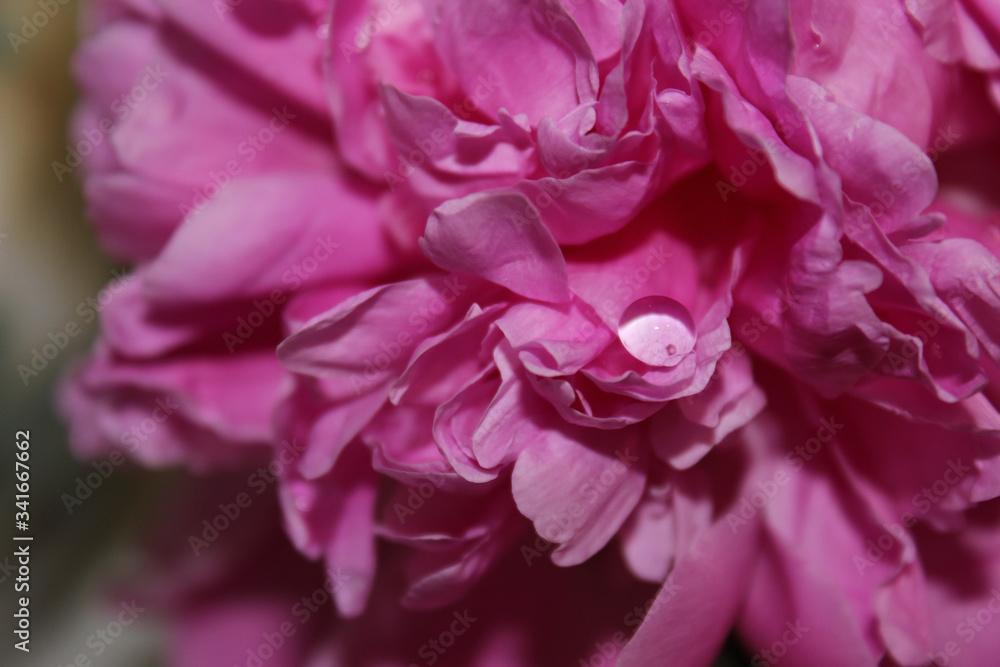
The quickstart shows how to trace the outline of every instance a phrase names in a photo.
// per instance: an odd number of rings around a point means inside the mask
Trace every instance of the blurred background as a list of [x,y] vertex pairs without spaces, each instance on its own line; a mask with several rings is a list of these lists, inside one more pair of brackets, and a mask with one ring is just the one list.
[[[0,586],[4,623],[0,666],[71,666],[82,653],[94,666],[135,667],[158,665],[163,633],[152,616],[142,619],[109,643],[90,637],[116,620],[120,610],[107,594],[107,586],[135,560],[127,537],[141,529],[142,519],[166,477],[131,468],[117,468],[84,503],[67,508],[61,495],[73,494],[78,480],[94,470],[70,457],[64,429],[54,412],[51,395],[67,365],[85,351],[97,333],[97,321],[85,325],[75,309],[89,298],[96,298],[118,268],[105,261],[85,220],[77,174],[58,182],[50,163],[65,160],[67,123],[77,93],[69,69],[76,42],[78,1],[3,0],[0,6],[0,233],[0,407],[2,530],[0,534]],[[31,569],[31,653],[25,654],[12,648],[15,569],[13,511],[15,433],[30,430],[31,497],[30,501]],[[35,376],[19,370],[18,365],[31,369],[32,355],[74,320],[82,330]]]

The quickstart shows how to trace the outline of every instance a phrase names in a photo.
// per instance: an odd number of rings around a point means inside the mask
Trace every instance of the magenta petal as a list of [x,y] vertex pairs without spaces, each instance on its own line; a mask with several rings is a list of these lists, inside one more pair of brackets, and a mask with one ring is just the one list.
[[[211,301],[224,298],[266,296],[279,304],[304,284],[381,272],[396,259],[379,227],[366,223],[377,215],[373,204],[358,191],[321,175],[300,175],[262,179],[243,179],[234,182],[182,225],[157,259],[150,266],[146,279],[148,292],[157,300]],[[280,218],[288,234],[280,243],[272,237],[270,223]],[[336,224],[337,219],[354,224]]]
[[718,647],[725,637],[740,608],[744,589],[752,571],[758,531],[753,526],[735,534],[723,520],[715,524],[692,545],[689,552],[679,557],[678,563],[665,582],[644,621],[623,652],[617,664],[621,667],[638,667],[655,664],[667,654],[676,665],[707,666],[715,659]]
[[636,504],[645,486],[646,459],[632,438],[625,440],[620,436],[596,442],[590,447],[583,430],[566,428],[559,431],[549,431],[522,452],[515,465],[512,477],[512,491],[519,510],[534,522],[538,535],[560,545],[552,554],[553,562],[562,566],[576,565],[600,550],[621,526]]
[[596,96],[598,71],[585,37],[561,5],[536,1],[513,3],[492,1],[473,6],[457,0],[426,0],[427,13],[438,18],[434,27],[437,48],[447,66],[456,74],[466,95],[488,114],[495,115],[501,108],[526,113],[533,124],[547,116],[559,119],[580,103],[590,101]]
[[558,245],[527,198],[517,194],[505,193],[490,194],[486,193],[444,203],[431,214],[420,246],[428,257],[442,268],[477,275],[528,298],[554,302],[564,302],[570,299],[565,260]]
[[[283,363],[294,371],[326,377],[326,388],[342,397],[359,396],[380,386],[382,382],[400,373],[410,359],[416,345],[423,336],[438,332],[458,318],[468,305],[469,280],[456,276],[438,276],[382,286],[357,295],[313,319],[279,346],[278,354]],[[411,313],[407,318],[399,318],[399,312]]]
[[368,451],[357,442],[346,450],[331,473],[315,482],[306,482],[294,474],[285,479],[281,488],[281,498],[290,536],[300,550],[313,558],[324,558],[327,570],[337,585],[333,592],[339,612],[346,617],[356,617],[364,611],[374,577],[375,559],[374,513],[375,509],[375,475],[370,471]]

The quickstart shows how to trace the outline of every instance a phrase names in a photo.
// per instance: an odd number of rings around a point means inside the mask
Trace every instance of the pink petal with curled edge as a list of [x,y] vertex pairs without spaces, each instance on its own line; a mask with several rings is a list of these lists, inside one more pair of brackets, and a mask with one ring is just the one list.
[[598,86],[598,72],[594,57],[581,31],[561,5],[534,0],[512,3],[501,0],[489,0],[473,5],[457,0],[424,0],[426,12],[434,18],[435,43],[444,62],[459,80],[466,95],[475,100],[478,108],[495,117],[500,108],[527,114],[533,125],[547,115],[559,120],[578,104],[594,100]]
[[473,195],[441,205],[430,215],[420,246],[426,255],[439,266],[448,270],[472,274],[493,282],[527,298],[553,302],[566,302],[570,298],[565,260],[558,245],[527,198],[516,193],[485,193]]
[[616,433],[614,437],[595,439],[585,429],[564,427],[539,433],[540,438],[523,451],[515,464],[512,479],[513,496],[521,513],[533,521],[538,535],[560,545],[552,554],[553,563],[564,566],[579,564],[601,549],[622,525],[640,498],[645,485],[646,454],[635,441],[635,432]]
[[789,91],[800,105],[823,146],[823,159],[842,177],[844,195],[873,209],[881,227],[888,235],[909,233],[926,223],[918,215],[932,202],[937,191],[937,176],[932,162],[920,147],[894,128],[828,99],[826,91],[816,83],[800,77],[789,77]]
[[325,377],[326,391],[345,397],[357,397],[380,386],[382,382],[398,376],[406,366],[420,340],[425,336],[439,332],[462,315],[468,307],[470,280],[457,276],[436,276],[380,286],[353,297],[327,312],[316,317],[283,342],[278,349],[278,358],[293,371]]
[[602,323],[593,309],[577,297],[569,304],[551,304],[521,303],[515,304],[497,319],[497,324],[527,369],[533,373],[548,376],[573,374],[597,356],[611,341],[613,336],[610,330]]
[[719,521],[695,541],[688,552],[678,556],[677,564],[661,589],[636,633],[626,647],[617,663],[618,667],[639,667],[658,664],[667,656],[671,664],[708,667],[712,663],[739,610],[754,560],[758,538],[756,525],[734,534],[724,521]]
[[364,611],[375,574],[375,536],[374,532],[376,485],[375,473],[370,469],[368,451],[356,441],[345,450],[336,467],[325,477],[312,481],[305,481],[292,472],[283,479],[280,494],[288,531],[297,548],[312,558],[323,558],[328,571],[339,575],[333,593],[340,614],[349,618],[356,617]]

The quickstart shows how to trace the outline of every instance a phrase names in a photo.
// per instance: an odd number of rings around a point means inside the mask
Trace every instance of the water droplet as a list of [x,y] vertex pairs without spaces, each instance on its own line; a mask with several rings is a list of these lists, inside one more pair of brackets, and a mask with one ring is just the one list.
[[660,296],[649,296],[635,301],[627,307],[619,322],[618,335],[626,350],[634,357],[651,366],[669,367],[677,364],[694,347],[697,336],[691,314],[682,304],[672,298]]
[[325,40],[329,37],[330,29],[330,23],[324,23],[317,27],[317,36],[321,39]]

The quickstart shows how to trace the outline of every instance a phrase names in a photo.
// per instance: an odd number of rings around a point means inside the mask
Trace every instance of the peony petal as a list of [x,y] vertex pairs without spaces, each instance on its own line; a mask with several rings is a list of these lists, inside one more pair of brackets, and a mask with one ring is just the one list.
[[475,194],[460,200],[445,203],[432,213],[420,245],[425,254],[439,266],[448,270],[474,274],[528,298],[554,302],[564,302],[569,300],[565,261],[558,245],[541,222],[537,212],[527,199],[517,194]]
[[513,494],[519,510],[533,521],[537,532],[545,539],[560,544],[552,554],[553,563],[564,566],[575,565],[585,560],[601,549],[621,526],[640,498],[645,484],[646,457],[634,441],[635,433],[630,433],[627,440],[619,436],[612,441],[619,443],[616,448],[596,449],[587,444],[591,439],[583,429],[566,427],[547,432],[523,452],[515,464],[512,479]]

